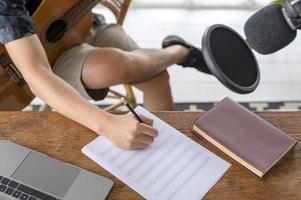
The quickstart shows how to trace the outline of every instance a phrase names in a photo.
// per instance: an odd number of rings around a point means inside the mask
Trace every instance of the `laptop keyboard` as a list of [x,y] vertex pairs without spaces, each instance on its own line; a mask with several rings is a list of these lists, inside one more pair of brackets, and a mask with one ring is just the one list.
[[8,178],[1,176],[0,177],[0,194],[2,193],[10,196],[16,199],[21,200],[60,200],[53,197],[46,194],[24,185],[14,181]]

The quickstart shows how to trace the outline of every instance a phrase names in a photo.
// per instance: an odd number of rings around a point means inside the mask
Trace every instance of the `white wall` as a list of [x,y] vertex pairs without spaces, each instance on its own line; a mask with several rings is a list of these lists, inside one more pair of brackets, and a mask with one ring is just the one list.
[[133,0],[133,5],[137,7],[161,7],[159,6],[166,7],[189,7],[193,8],[208,7],[241,7],[250,8],[261,7],[273,1],[271,0],[162,0]]

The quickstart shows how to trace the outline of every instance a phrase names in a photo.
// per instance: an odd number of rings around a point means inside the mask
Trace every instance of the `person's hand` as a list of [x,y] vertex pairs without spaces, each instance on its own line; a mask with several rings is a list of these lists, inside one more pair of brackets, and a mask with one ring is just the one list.
[[141,149],[146,148],[153,143],[154,139],[158,136],[158,130],[152,127],[153,123],[153,120],[142,115],[139,115],[144,123],[140,123],[131,115],[111,115],[109,120],[105,127],[102,134],[108,139],[115,145],[120,148],[128,150],[133,149]]

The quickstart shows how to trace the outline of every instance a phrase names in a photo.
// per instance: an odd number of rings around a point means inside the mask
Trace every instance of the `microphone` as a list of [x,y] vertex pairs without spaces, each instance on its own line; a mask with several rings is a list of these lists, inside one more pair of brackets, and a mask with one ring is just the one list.
[[248,19],[244,27],[244,31],[247,39],[246,40],[250,47],[262,54],[271,54],[285,47],[292,42],[295,38],[297,34],[297,29],[301,29],[301,0],[296,0],[292,2],[285,0],[284,5],[276,4],[272,4],[265,7],[260,10]]

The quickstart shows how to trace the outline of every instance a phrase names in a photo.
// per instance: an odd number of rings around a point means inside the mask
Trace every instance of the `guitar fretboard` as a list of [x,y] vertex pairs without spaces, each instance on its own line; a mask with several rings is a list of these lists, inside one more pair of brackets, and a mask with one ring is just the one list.
[[62,18],[63,19],[66,21],[70,29],[73,25],[74,25],[90,12],[93,7],[97,5],[100,1],[101,0],[79,0],[79,2],[65,14]]

